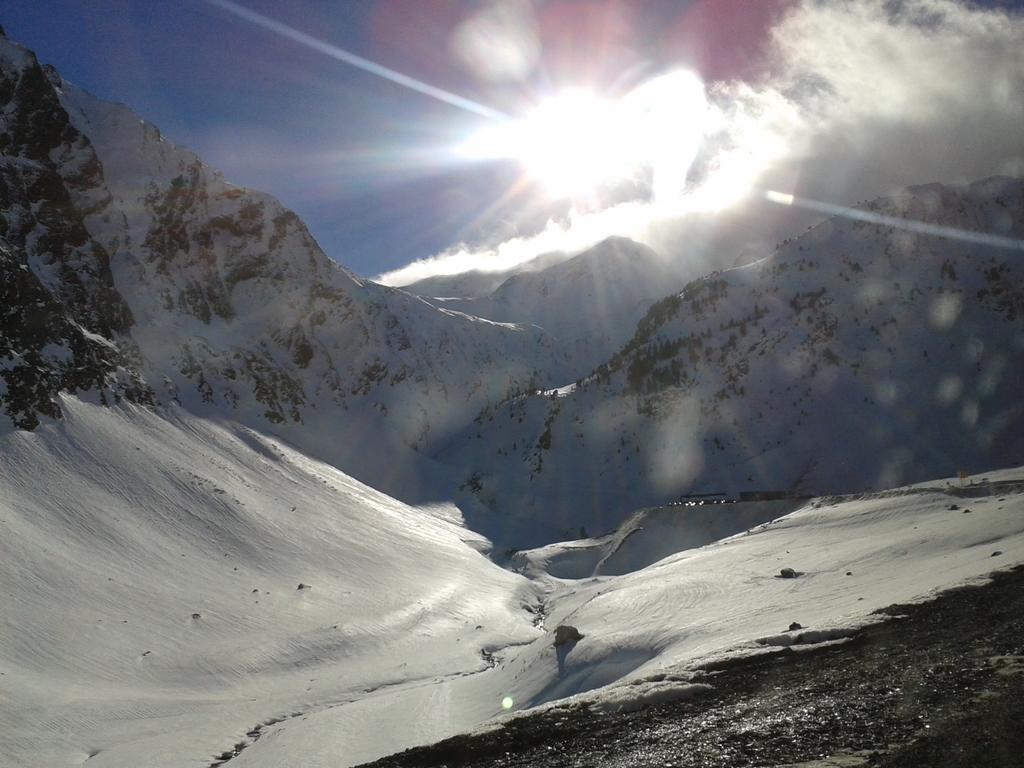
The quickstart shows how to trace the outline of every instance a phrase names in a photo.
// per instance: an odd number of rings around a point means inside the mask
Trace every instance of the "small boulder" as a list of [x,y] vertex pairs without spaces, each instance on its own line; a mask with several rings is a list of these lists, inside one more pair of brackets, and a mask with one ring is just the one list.
[[853,575],[852,571],[847,571],[845,575],[847,576],[851,576]]
[[999,556],[1003,554],[1003,552],[999,550],[995,550],[991,555],[991,557],[995,557]]
[[193,620],[197,620],[201,618],[201,614],[197,612],[191,614],[191,616]]
[[297,587],[297,590],[305,590],[313,588],[311,586],[304,583],[299,583]]
[[779,575],[780,578],[788,579],[797,578],[798,574],[793,568],[786,567],[781,569]]
[[574,626],[568,625],[559,625],[555,631],[554,647],[559,647],[571,643],[577,642],[585,637]]
[[953,503],[948,506],[948,510],[955,511],[960,509],[960,508],[958,504]]
[[804,628],[800,623],[796,622],[792,622],[789,626],[788,631],[794,631],[799,630]]

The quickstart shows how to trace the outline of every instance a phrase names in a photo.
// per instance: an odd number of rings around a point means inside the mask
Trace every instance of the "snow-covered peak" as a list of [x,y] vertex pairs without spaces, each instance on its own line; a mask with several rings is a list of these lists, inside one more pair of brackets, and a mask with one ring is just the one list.
[[35,56],[32,52],[8,38],[4,34],[0,34],[0,68],[7,72],[23,70],[38,64]]
[[[61,102],[78,128],[89,137],[97,151],[104,159],[104,176],[110,191],[123,198],[137,186],[169,184],[174,178],[186,172],[188,168],[202,164],[199,158],[189,150],[172,144],[164,139],[158,128],[142,119],[125,105],[101,100],[84,90],[60,78],[54,72],[51,78],[58,90]],[[210,172],[211,180],[220,179],[220,173]]]
[[439,305],[503,322],[533,322],[555,338],[568,355],[567,380],[582,378],[629,339],[650,304],[685,285],[685,269],[680,262],[661,257],[648,247],[625,238],[612,237],[578,254],[540,269],[515,272],[487,296],[474,299],[435,299]]
[[538,271],[571,258],[573,254],[558,251],[541,254],[514,267],[496,271],[472,270],[451,275],[439,275],[422,279],[401,287],[408,292],[427,297],[456,298],[481,298],[490,294],[511,277],[518,274]]
[[[483,407],[531,386],[550,386],[562,363],[553,342],[535,326],[493,322],[433,306],[419,297],[363,281],[324,254],[299,218],[269,195],[232,185],[189,150],[173,144],[126,106],[104,102],[39,67],[31,55],[10,44],[8,86],[1,90],[11,134],[4,153],[30,152],[41,169],[59,181],[61,195],[80,212],[72,255],[56,261],[46,240],[32,268],[51,291],[67,293],[67,273],[61,266],[74,263],[88,294],[103,284],[112,299],[96,306],[123,308],[120,321],[87,326],[130,350],[161,401],[179,401],[196,411],[279,433],[305,449],[394,492],[416,496],[425,479],[440,475],[415,451],[457,430]],[[33,249],[31,212],[34,204],[65,204],[63,200],[39,200],[5,210],[6,220],[20,227],[18,244]],[[19,174],[26,162],[5,155],[4,160]]]
[[[708,275],[652,306],[627,344],[577,386],[561,395],[525,396],[489,412],[438,456],[472,480],[466,502],[478,504],[475,519],[490,536],[516,547],[576,531],[579,526],[608,530],[638,503],[660,503],[690,492],[845,491],[884,487],[962,468],[979,469],[1024,461],[1024,416],[1019,405],[1024,376],[1024,270],[1019,248],[994,246],[985,235],[1024,241],[1024,181],[992,179],[969,185],[919,187],[863,205],[863,213],[920,221],[927,227],[836,217],[783,244],[775,254],[749,266]],[[938,235],[951,229],[961,230],[957,237]],[[543,535],[538,520],[551,526]]]
[[140,381],[129,354],[112,341],[116,334],[127,332],[132,323],[131,313],[114,285],[107,251],[90,237],[85,225],[86,216],[109,201],[93,146],[71,124],[34,55],[9,40],[0,37],[0,311],[0,429],[12,424],[29,430],[38,425],[41,417],[58,418],[63,414],[55,396],[63,390],[111,403],[123,396],[147,402],[151,397],[147,387]]

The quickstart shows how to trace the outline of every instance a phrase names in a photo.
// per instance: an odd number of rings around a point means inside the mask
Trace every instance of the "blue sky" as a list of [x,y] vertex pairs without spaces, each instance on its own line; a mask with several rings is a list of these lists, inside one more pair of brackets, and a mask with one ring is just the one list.
[[[508,162],[468,166],[446,163],[434,149],[458,142],[483,122],[476,117],[335,61],[247,23],[201,0],[164,3],[147,0],[12,0],[0,15],[8,36],[30,48],[66,78],[103,98],[122,102],[159,127],[169,139],[192,149],[234,182],[271,192],[300,214],[329,255],[362,274],[371,275],[432,254],[461,241],[475,242],[509,230],[530,231],[561,211],[558,204],[525,212],[517,199],[503,205],[499,199],[516,181],[520,169]],[[596,37],[623,3],[559,0],[544,3],[547,40],[566,44],[546,58],[544,71],[527,83],[491,87],[476,80],[453,60],[449,44],[453,28],[480,4],[455,0],[348,0],[338,2],[244,0],[244,5],[321,39],[424,80],[502,108],[514,110],[546,81],[612,77],[613,69],[593,66],[601,52]],[[620,69],[646,60],[655,51],[653,31],[685,10],[688,2],[631,2],[632,35],[648,49],[622,53],[610,63]]]
[[[53,64],[63,76],[103,98],[126,103],[176,143],[190,147],[231,181],[273,193],[303,218],[328,255],[364,275],[375,275],[461,243],[488,245],[512,234],[527,236],[566,213],[567,204],[543,200],[512,162],[453,163],[444,151],[484,124],[486,120],[353,68],[244,21],[203,0],[8,0],[0,14],[8,36],[34,50],[43,62]],[[709,83],[758,74],[770,28],[791,0],[532,0],[541,53],[528,75],[516,81],[490,82],[459,63],[452,52],[453,31],[483,4],[469,0],[289,0],[239,0],[243,5],[317,38],[417,78],[513,114],[557,87],[579,85],[613,90],[627,80],[671,66],[691,66]],[[778,179],[800,179],[797,191],[840,202],[884,192],[894,184],[986,174],[1015,162],[1017,146],[995,146],[982,133],[946,134],[947,128],[992,107],[963,100],[964,119],[953,114],[917,127],[912,143],[851,158],[851,171],[821,173],[814,162],[833,153],[838,142],[851,143],[849,132],[828,134],[851,117],[835,107],[817,127],[823,131]],[[892,126],[863,122],[865,135],[855,143],[871,147],[893,146]],[[1012,104],[990,122],[998,139],[1013,122]],[[950,41],[977,26],[949,17]],[[827,54],[803,45],[827,75],[833,76]],[[876,36],[880,52],[897,39]],[[914,85],[912,60],[903,81]],[[823,184],[838,177],[845,180],[843,188]],[[902,75],[880,65],[882,77]],[[986,4],[1020,8],[1020,2]],[[962,147],[974,135],[978,148]]]
[[[167,3],[124,0],[14,1],[1,14],[8,36],[35,50],[43,62],[53,64],[64,77],[104,98],[125,103],[160,128],[170,140],[192,148],[234,182],[272,192],[302,216],[330,256],[367,275],[446,247],[486,198],[487,190],[500,186],[502,169],[407,168],[403,152],[448,141],[475,121],[472,116],[336,62],[252,26],[198,0]],[[373,3],[348,0],[342,3],[251,3],[247,4],[332,43],[401,66],[405,36],[421,35],[422,30],[396,28],[394,40],[370,41]],[[456,87],[459,73],[452,67],[437,72]]]

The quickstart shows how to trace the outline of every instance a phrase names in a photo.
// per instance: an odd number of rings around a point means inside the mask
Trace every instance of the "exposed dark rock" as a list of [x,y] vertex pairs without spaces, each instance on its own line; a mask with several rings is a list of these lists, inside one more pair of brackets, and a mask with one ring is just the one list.
[[575,626],[567,625],[559,625],[555,631],[554,646],[558,647],[577,642],[584,637]]
[[58,393],[96,391],[102,403],[113,403],[123,399],[152,404],[154,395],[136,371],[120,336],[130,329],[133,317],[114,285],[107,252],[88,235],[83,218],[91,211],[73,203],[72,196],[100,205],[110,198],[103,185],[102,170],[90,143],[71,124],[43,67],[28,53],[28,66],[0,65],[0,408],[17,428],[31,430],[38,426],[40,417],[61,418]]

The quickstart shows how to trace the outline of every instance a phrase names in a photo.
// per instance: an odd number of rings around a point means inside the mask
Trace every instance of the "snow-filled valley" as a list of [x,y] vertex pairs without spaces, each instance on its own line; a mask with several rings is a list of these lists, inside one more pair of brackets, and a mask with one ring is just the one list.
[[[480,650],[531,641],[538,634],[522,605],[535,601],[536,587],[497,567],[464,541],[473,535],[441,513],[414,510],[286,447],[243,428],[217,425],[177,410],[158,416],[136,407],[109,409],[67,398],[63,423],[1,436],[0,608],[0,730],[4,765],[49,766],[80,764],[95,752],[89,765],[205,765],[263,720],[366,697],[368,689],[427,686],[438,678],[485,669]],[[397,736],[388,728],[371,740],[381,746]]]
[[[578,253],[545,254],[515,270],[427,279],[405,292],[360,278],[327,256],[298,217],[267,194],[239,187],[122,105],[105,102],[70,83],[0,33],[0,768],[346,767],[551,707],[586,705],[597,716],[705,694],[714,686],[701,667],[779,647],[843,642],[887,604],[921,601],[1024,561],[1024,298],[1020,255],[1024,241],[1024,181],[1008,177],[909,188],[861,207],[934,227],[924,235],[885,223],[829,218],[754,263],[705,276],[687,274],[685,254],[664,254],[616,237]],[[1002,246],[934,236],[935,226],[998,234]]]
[[[247,428],[195,418],[178,407],[156,414],[137,406],[108,408],[65,397],[63,422],[0,435],[0,505],[0,728],[5,766],[207,766],[244,744],[231,766],[347,766],[476,727],[501,713],[507,696],[514,711],[582,693],[606,711],[699,692],[688,669],[723,654],[758,652],[762,644],[822,640],[871,620],[871,611],[894,602],[916,600],[1024,561],[1024,469],[972,477],[966,489],[950,479],[858,498],[812,499],[784,517],[620,575],[561,580],[535,569],[530,578],[499,567],[479,552],[484,542],[461,525],[454,507],[419,509],[402,504]],[[666,519],[646,540],[642,529],[623,539],[637,550],[658,548],[665,536]],[[577,627],[583,639],[556,649],[553,632],[561,624]],[[685,527],[688,506],[663,510]],[[777,577],[788,566],[803,574],[793,580]],[[714,513],[725,518],[735,512],[723,504]],[[786,633],[793,620],[806,630]],[[586,543],[551,545],[567,550]]]

